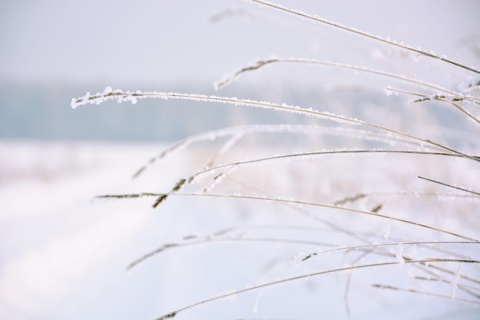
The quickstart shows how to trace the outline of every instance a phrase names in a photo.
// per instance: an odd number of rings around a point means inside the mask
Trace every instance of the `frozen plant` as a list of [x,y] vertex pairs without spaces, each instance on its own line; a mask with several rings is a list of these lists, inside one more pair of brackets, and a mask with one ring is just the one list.
[[[209,146],[204,153],[191,150],[195,165],[168,190],[101,195],[100,198],[126,199],[151,197],[153,207],[160,211],[165,203],[179,198],[194,205],[203,200],[213,211],[239,207],[256,214],[244,223],[237,222],[206,235],[188,235],[174,243],[163,244],[133,261],[128,268],[133,268],[167,251],[185,247],[226,243],[237,249],[239,244],[248,245],[263,256],[257,261],[259,269],[268,264],[263,276],[249,280],[260,284],[241,288],[168,310],[157,320],[172,318],[196,307],[229,297],[239,297],[248,292],[257,292],[253,307],[254,311],[269,317],[285,316],[306,317],[319,300],[332,308],[328,314],[345,314],[353,318],[358,310],[358,300],[368,304],[375,315],[390,313],[392,303],[399,310],[427,304],[421,315],[433,315],[434,305],[443,298],[450,307],[465,310],[480,304],[480,265],[478,204],[480,199],[479,108],[478,84],[479,70],[444,56],[266,1],[250,0],[272,11],[302,18],[321,26],[325,25],[371,42],[414,55],[416,64],[432,63],[457,81],[450,87],[397,72],[339,62],[298,57],[281,58],[274,56],[245,65],[215,82],[216,89],[220,90],[250,72],[263,72],[265,66],[276,67],[283,64],[333,69],[374,77],[383,84],[383,89],[371,88],[379,97],[387,93],[392,105],[401,100],[402,110],[379,104],[373,106],[373,113],[361,113],[352,106],[346,115],[317,108],[249,99],[186,93],[130,91],[106,89],[102,92],[72,99],[72,107],[102,103],[108,100],[136,102],[145,98],[178,99],[193,103],[204,102],[224,107],[256,107],[308,118],[309,123],[255,124],[219,130],[184,138],[148,161],[133,177],[146,176],[150,167],[196,144]],[[318,292],[290,302],[287,307],[277,305],[262,306],[269,298],[286,299],[285,288],[313,279],[319,283]],[[440,109],[462,122],[460,134],[451,121],[440,121],[435,114]],[[388,303],[376,303],[387,296],[392,298]],[[238,249],[234,255],[246,255],[248,251]],[[215,206],[227,200],[230,207]],[[396,302],[402,299],[409,301],[408,306]],[[342,308],[335,307],[335,300],[341,300]],[[229,14],[246,11],[236,9]],[[222,292],[234,284],[228,283]],[[276,148],[268,145],[276,141]],[[188,290],[179,286],[176,290]]]

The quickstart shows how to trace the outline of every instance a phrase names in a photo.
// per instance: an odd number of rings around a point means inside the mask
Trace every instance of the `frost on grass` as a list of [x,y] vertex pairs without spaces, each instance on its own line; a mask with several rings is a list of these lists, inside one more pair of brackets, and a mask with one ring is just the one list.
[[257,290],[256,297],[253,309],[252,308],[252,313],[254,314],[258,313],[259,306],[260,300],[265,293],[266,291],[266,289],[264,288]]
[[[262,288],[288,282],[306,278],[317,275],[328,274],[336,272],[351,272],[356,269],[363,268],[375,268],[396,265],[407,265],[416,264],[420,267],[440,273],[440,268],[434,269],[440,262],[444,262],[449,266],[448,273],[453,277],[442,277],[443,282],[450,281],[454,290],[451,297],[455,299],[456,292],[463,293],[465,277],[460,272],[460,266],[455,274],[455,268],[450,267],[453,260],[443,259],[451,253],[440,249],[436,251],[439,258],[422,259],[418,256],[426,254],[426,245],[435,246],[430,243],[415,242],[415,236],[413,232],[403,235],[403,225],[392,224],[395,220],[411,227],[420,227],[426,230],[438,232],[443,234],[463,238],[471,243],[478,240],[450,231],[441,229],[434,224],[417,222],[428,218],[422,217],[401,216],[402,212],[390,212],[391,208],[395,208],[395,199],[385,198],[380,199],[376,197],[385,197],[389,192],[389,196],[407,195],[406,193],[397,189],[388,192],[382,191],[385,185],[372,183],[369,181],[360,181],[362,176],[356,176],[357,172],[363,170],[360,154],[389,153],[399,153],[403,156],[413,154],[420,155],[421,160],[433,155],[452,160],[452,156],[462,156],[478,161],[478,157],[466,155],[447,147],[426,138],[421,138],[413,134],[404,133],[393,130],[388,126],[384,127],[363,121],[352,116],[344,116],[331,113],[318,111],[314,109],[285,104],[277,104],[265,101],[259,101],[229,97],[212,96],[166,92],[147,92],[137,91],[133,92],[117,90],[107,87],[104,91],[96,94],[87,93],[82,97],[72,100],[72,107],[89,104],[99,104],[109,100],[116,100],[120,102],[130,102],[134,103],[139,99],[148,98],[179,99],[197,102],[219,103],[234,106],[257,107],[270,109],[274,111],[282,111],[325,119],[351,125],[361,125],[366,126],[373,131],[362,130],[357,127],[349,128],[343,128],[343,126],[331,127],[308,126],[272,125],[247,126],[213,131],[203,134],[185,138],[174,145],[149,162],[150,165],[156,159],[162,158],[174,151],[182,149],[195,142],[215,140],[221,137],[227,137],[226,141],[208,162],[207,167],[186,179],[181,179],[169,192],[162,194],[148,194],[157,198],[154,206],[158,205],[171,196],[177,196],[200,197],[214,199],[225,198],[234,201],[240,200],[261,201],[278,205],[283,205],[298,209],[296,213],[301,212],[304,217],[315,217],[308,212],[314,212],[316,207],[346,213],[354,213],[377,220],[381,218],[387,221],[372,228],[357,224],[355,220],[345,219],[337,225],[330,223],[325,225],[332,228],[336,235],[344,236],[335,243],[326,245],[328,249],[308,250],[304,248],[295,249],[299,254],[293,257],[292,265],[301,268],[310,266],[324,262],[327,254],[334,258],[336,254],[352,255],[357,253],[361,254],[355,264],[344,265],[340,268],[300,275],[269,283],[251,287],[247,290],[229,291],[220,296],[205,300],[199,303],[191,305],[168,314],[160,319],[165,319],[173,317],[178,313],[204,303],[227,297],[235,297],[239,294],[251,290],[259,290],[253,311],[258,310],[258,302],[263,293]],[[269,163],[274,160],[281,160],[304,159],[308,160],[317,159],[327,154],[332,155],[339,155],[354,154],[355,158],[351,162],[351,166],[346,166],[344,170],[352,175],[345,179],[349,183],[359,185],[345,192],[340,191],[329,199],[313,200],[301,200],[306,198],[301,192],[285,195],[268,194],[271,190],[260,191],[262,196],[247,195],[247,191],[252,191],[257,181],[245,179],[254,185],[251,190],[242,190],[242,195],[235,189],[229,189],[227,194],[215,194],[211,192],[213,188],[220,189],[227,189],[223,184],[219,185],[222,180],[230,177],[233,170],[243,166],[256,166],[261,162]],[[332,150],[323,149],[320,152],[316,149],[301,153],[277,154],[272,156],[250,160],[235,159],[230,163],[213,166],[221,156],[228,152],[234,153],[236,144],[245,134],[256,133],[275,133],[278,132],[286,132],[293,133],[334,135],[352,137],[362,140],[369,140],[386,142],[391,145],[392,149],[373,149],[361,150],[357,147],[345,146],[326,147]],[[473,77],[460,84],[457,91],[398,74],[392,74],[379,70],[375,70],[364,67],[325,61],[294,58],[282,59],[275,57],[263,60],[258,60],[239,69],[223,78],[216,83],[217,88],[224,86],[237,78],[242,73],[254,71],[277,62],[305,63],[318,64],[338,68],[342,68],[384,77],[389,81],[395,81],[394,86],[398,85],[399,80],[416,86],[418,92],[412,92],[402,91],[389,86],[384,90],[387,95],[409,94],[416,98],[415,102],[430,101],[438,102],[442,101],[449,104],[465,102],[478,102],[478,98],[473,97],[472,92],[480,87],[480,77]],[[311,20],[329,25],[335,28],[339,29],[395,46],[395,50],[407,51],[416,57],[425,56],[436,58],[441,62],[453,63],[448,58],[431,52],[423,51],[419,48],[412,48],[402,43],[398,43],[388,37],[384,39],[356,29],[347,27],[321,18],[264,1],[253,1],[260,4]],[[403,177],[388,186],[397,186],[402,190],[409,190],[409,196],[416,195],[416,200],[421,200],[428,195],[425,189],[415,190],[416,184],[411,184],[411,180],[415,180],[417,174],[423,174],[419,172],[407,178]],[[219,233],[204,239],[196,239],[200,236],[186,236],[184,240],[199,240],[198,243],[207,241],[232,240],[247,242],[246,240],[263,240],[259,237],[245,236],[241,234],[231,233],[222,238]],[[192,183],[194,179],[199,179],[207,177],[211,178],[207,187],[188,185],[191,189],[198,187],[198,192],[189,194],[182,193],[184,185]],[[329,168],[319,168],[327,174],[320,179],[325,179],[327,184],[332,184],[332,188],[344,188],[335,184],[337,179],[342,180],[342,172],[335,172],[329,173]],[[154,253],[187,245],[193,245],[193,241],[176,244],[167,244],[152,253]],[[375,254],[380,254],[385,261],[371,263],[368,259]],[[302,174],[309,175],[316,171],[315,167],[304,166]],[[417,151],[411,149],[405,150],[393,149],[401,144],[417,147]],[[455,188],[464,192],[469,192],[471,197],[477,196],[473,191],[468,191],[464,188]],[[365,211],[354,209],[359,206],[371,208],[370,211]],[[406,162],[400,162],[396,165],[400,170],[404,165],[409,166]],[[302,181],[303,176],[299,173],[294,182]],[[323,197],[320,187],[317,192],[318,197]],[[396,176],[393,172],[390,180],[395,180]],[[416,163],[412,163],[412,168],[420,168],[420,166],[416,167]],[[268,170],[268,168],[257,166],[262,170]],[[478,263],[478,261],[471,259],[470,263]],[[377,172],[382,172],[383,168],[379,167]],[[338,246],[341,242],[350,244]],[[383,288],[395,288],[392,286],[383,286]],[[407,121],[412,122],[417,119],[412,118]],[[401,160],[400,156],[392,161]],[[322,140],[316,137],[310,140]],[[376,158],[371,158],[373,165]],[[395,232],[390,232],[393,225]],[[391,239],[387,244],[382,238],[386,240]],[[430,150],[440,151],[426,153]],[[458,259],[459,265],[464,262]],[[414,185],[412,189],[408,189],[410,185]],[[322,221],[315,216],[317,222]],[[384,208],[382,203],[388,203]],[[282,171],[274,173],[280,175]],[[249,153],[247,158],[252,159]],[[143,259],[152,255],[148,255],[138,261]],[[420,122],[420,127],[425,124]],[[410,182],[404,181],[411,178]],[[315,245],[321,242],[317,240]],[[378,243],[381,239],[384,243]],[[146,167],[142,167],[141,172]],[[365,182],[365,186],[360,184]],[[398,186],[394,184],[400,182]],[[419,252],[417,253],[417,243]],[[356,242],[348,241],[349,239]],[[220,14],[219,18],[223,18]]]
[[396,256],[396,261],[400,264],[404,264],[405,262],[405,260],[403,256],[403,244],[401,243],[399,243],[397,247]]
[[[259,70],[266,66],[278,63],[301,64],[307,64],[326,67],[342,69],[359,73],[371,74],[377,76],[396,80],[413,85],[422,90],[427,90],[437,95],[444,94],[452,97],[458,100],[462,99],[469,100],[469,97],[463,95],[458,92],[445,88],[437,84],[426,82],[422,80],[395,73],[386,72],[382,70],[374,69],[362,66],[323,60],[298,58],[294,57],[290,58],[281,58],[274,56],[272,56],[266,59],[257,59],[255,62],[239,67],[236,71],[226,74],[220,79],[214,82],[215,89],[218,90],[228,85],[238,78],[244,73]],[[394,91],[388,85],[385,91],[390,96]]]
[[[137,99],[148,98],[176,99],[200,102],[207,102],[218,103],[236,106],[265,108],[274,111],[280,111],[303,115],[351,125],[361,125],[373,128],[412,140],[418,141],[450,151],[452,151],[452,149],[427,139],[423,139],[415,136],[392,129],[371,123],[352,117],[340,115],[334,113],[316,110],[312,108],[305,108],[284,103],[280,104],[263,101],[259,101],[247,99],[240,99],[233,97],[225,97],[178,93],[156,92],[145,92],[137,91],[134,93],[117,90],[113,91],[107,90],[107,93],[98,93],[95,95],[88,94],[84,97],[72,100],[72,107],[88,104],[98,104],[110,99],[117,99],[119,102],[130,101],[134,103]],[[454,152],[468,158],[473,158],[460,152]]]
[[110,87],[106,87],[103,92],[99,92],[93,95],[88,92],[82,97],[78,98],[73,98],[71,102],[71,107],[74,109],[80,106],[88,104],[100,104],[106,101],[115,99],[119,102],[130,102],[133,104],[137,104],[137,98],[143,97],[143,93],[140,91],[132,92],[128,91],[124,92],[120,89],[114,90]]
[[458,288],[458,286],[461,275],[460,271],[461,269],[462,264],[460,263],[459,262],[458,267],[453,280],[451,281],[452,289],[451,299],[454,300],[456,296]]
[[[362,140],[380,142],[395,146],[399,144],[410,146],[421,146],[418,142],[399,137],[395,137],[390,133],[378,133],[357,128],[352,128],[328,126],[296,125],[284,124],[277,125],[250,125],[227,128],[206,132],[190,136],[176,142],[156,156],[152,158],[143,166],[138,170],[134,177],[138,176],[149,166],[175,152],[183,150],[195,143],[206,141],[213,141],[225,137],[231,137],[218,153],[217,158],[225,153],[237,142],[245,135],[287,133],[309,135],[321,135],[340,136]],[[429,148],[429,150],[442,150],[438,148]]]
[[468,80],[463,81],[458,84],[457,88],[460,92],[467,93],[471,92],[475,90],[479,90],[480,88],[480,75],[475,75],[477,76],[472,76],[467,79]]
[[250,71],[258,70],[263,67],[270,64],[281,61],[275,56],[271,56],[267,59],[258,59],[253,62],[248,64],[245,66],[240,66],[236,71],[224,74],[220,79],[214,82],[214,87],[216,91],[226,86],[231,83],[235,80],[243,73]]
[[169,92],[160,92],[156,91],[150,92],[143,92],[138,90],[134,92],[118,90],[112,91],[109,86],[104,92],[100,92],[92,96],[89,92],[84,96],[79,98],[73,98],[71,104],[72,108],[76,108],[79,106],[90,104],[100,104],[106,101],[116,99],[119,103],[129,101],[136,104],[137,99],[154,98],[185,100],[199,102],[209,102],[226,104],[235,106],[254,107],[283,111],[307,116],[311,116],[355,125],[366,125],[366,123],[358,119],[335,114],[328,112],[322,112],[311,108],[304,108],[299,106],[291,105],[285,103],[279,104],[266,101],[260,101],[248,99],[239,99],[235,97],[207,96],[209,95],[190,94]]
[[480,75],[480,71],[474,68],[447,58],[445,55],[439,55],[431,50],[427,51],[420,48],[411,46],[402,42],[398,42],[381,36],[375,35],[365,31],[362,31],[352,27],[348,27],[339,23],[331,21],[316,15],[308,14],[299,10],[293,9],[267,1],[261,0],[251,0],[252,2],[289,14],[317,23],[324,24],[334,28],[340,30],[355,34],[363,38],[372,40],[405,50],[413,53],[442,61],[462,69],[468,70]]

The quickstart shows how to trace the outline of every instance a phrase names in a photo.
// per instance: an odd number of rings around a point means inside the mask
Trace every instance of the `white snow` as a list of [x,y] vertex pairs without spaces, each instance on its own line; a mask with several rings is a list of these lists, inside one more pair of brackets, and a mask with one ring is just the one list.
[[[109,193],[168,192],[180,177],[188,177],[191,165],[203,168],[201,158],[208,162],[212,155],[189,149],[173,154],[152,165],[145,174],[133,181],[130,176],[146,161],[164,148],[158,145],[118,145],[112,144],[15,142],[1,141],[0,146],[0,253],[0,319],[63,319],[88,318],[149,319],[172,311],[176,308],[221,294],[228,288],[244,289],[246,283],[268,283],[269,279],[281,279],[357,263],[355,250],[338,250],[303,261],[307,253],[326,251],[329,247],[319,246],[318,242],[344,243],[349,237],[334,231],[303,213],[309,212],[347,229],[368,232],[379,229],[373,242],[383,241],[382,236],[393,240],[409,229],[397,223],[392,230],[389,222],[378,226],[378,220],[335,210],[316,210],[309,205],[285,207],[272,201],[255,202],[204,198],[172,197],[154,211],[151,206],[155,199],[146,197],[132,200],[95,200],[94,196]],[[252,307],[258,317],[270,316],[275,309],[289,316],[307,317],[315,313],[313,306],[320,297],[329,307],[320,314],[335,318],[343,313],[342,298],[344,273],[337,277],[327,275],[270,288],[266,297],[261,291],[252,295],[237,294],[235,300],[208,303],[203,307],[191,311],[193,317],[205,318],[212,314],[251,317]],[[377,256],[373,251],[366,257],[373,263],[383,260],[405,263],[402,268],[353,271],[349,299],[352,314],[380,316],[386,311],[376,303],[378,294],[389,300],[390,292],[372,290],[371,295],[365,295],[365,283],[415,283],[407,270],[411,270],[404,257],[410,253],[399,244],[391,257]],[[132,261],[167,243],[179,243],[188,234],[213,234],[230,226],[265,226],[246,237],[226,237],[227,242],[215,241],[168,250],[145,261],[127,273],[126,268]],[[279,177],[270,181],[277,188],[283,188],[284,168],[295,168],[296,161],[249,168],[238,170],[236,178],[253,176],[263,182],[261,175],[271,170]],[[422,295],[408,293],[402,296],[395,308],[399,317],[404,304],[416,305],[416,312],[426,315],[439,300],[425,300]],[[315,240],[311,245],[261,241],[269,238]],[[289,225],[317,226],[325,230],[321,232],[288,230]],[[460,291],[463,281],[457,268],[454,283],[456,298],[464,294]],[[460,302],[452,300],[441,307],[444,312],[458,308]],[[324,158],[302,161],[302,166],[315,165]],[[334,171],[337,178],[350,176],[353,172]],[[225,182],[217,187],[221,193],[233,186]],[[426,258],[434,252],[415,246]],[[268,225],[283,224],[282,229],[268,231]],[[252,189],[241,189],[231,194],[250,194]],[[338,164],[350,162],[349,158],[335,158]],[[368,158],[368,164],[377,160],[377,166],[385,161]],[[304,190],[299,198],[308,198],[310,193]],[[428,232],[420,232],[417,237],[428,238]],[[469,265],[462,265],[461,273],[469,269]],[[278,302],[286,299],[292,303],[283,305]],[[323,194],[314,192],[319,202]],[[244,151],[233,148],[227,153]],[[307,170],[315,181],[314,172]],[[354,279],[361,279],[358,286]]]

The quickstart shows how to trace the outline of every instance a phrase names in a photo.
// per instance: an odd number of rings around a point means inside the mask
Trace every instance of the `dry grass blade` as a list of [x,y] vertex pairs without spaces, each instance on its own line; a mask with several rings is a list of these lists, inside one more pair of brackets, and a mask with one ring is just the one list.
[[[292,58],[272,58],[265,60],[258,60],[255,64],[241,68],[232,75],[222,80],[215,82],[215,87],[217,90],[227,85],[237,78],[242,74],[246,72],[258,70],[264,67],[264,66],[276,63],[296,63],[320,65],[368,73],[395,79],[414,84],[423,88],[429,88],[445,94],[436,94],[432,95],[420,94],[415,95],[423,97],[413,102],[418,102],[430,100],[437,100],[451,103],[455,107],[474,121],[480,124],[480,120],[455,102],[464,101],[468,101],[476,104],[480,104],[477,97],[466,96],[458,92],[447,89],[435,84],[429,83],[416,79],[396,74],[368,68],[364,67],[326,61],[310,59]],[[402,92],[402,90],[396,90],[389,88],[390,91]],[[404,91],[403,91],[403,93],[409,93]]]
[[[239,166],[260,163],[262,162],[296,158],[309,158],[317,156],[334,155],[359,154],[392,154],[415,155],[419,155],[423,156],[428,155],[432,156],[463,157],[457,154],[424,151],[402,150],[380,150],[365,149],[361,150],[335,150],[312,152],[289,154],[268,157],[229,163],[205,169],[196,173],[186,180],[190,182],[199,176],[203,175],[203,174],[227,168],[228,169]],[[474,158],[478,160],[477,157]]]
[[473,194],[479,196],[480,196],[480,193],[476,192],[466,189],[458,187],[442,182],[427,178],[420,176],[418,176],[418,178],[424,180],[438,184],[451,188]]
[[215,89],[219,89],[227,85],[244,73],[258,70],[268,65],[278,63],[309,64],[318,65],[349,70],[358,72],[358,71],[398,80],[416,85],[422,88],[426,88],[447,94],[449,99],[453,101],[469,101],[476,104],[480,103],[473,97],[464,95],[459,92],[453,91],[435,84],[425,82],[421,80],[412,78],[405,76],[374,69],[353,65],[322,60],[295,58],[279,58],[275,57],[269,59],[259,60],[254,64],[241,68],[230,76],[222,80],[217,81],[215,85]]
[[[467,294],[477,299],[480,299],[480,293],[477,291],[480,289],[476,286],[464,284],[460,284],[456,283],[457,287],[462,291]],[[433,277],[429,278],[420,276],[415,276],[414,278],[415,280],[431,282],[439,282],[447,284],[452,284],[452,281],[450,280],[445,279],[437,277]]]
[[331,247],[334,244],[315,241],[310,241],[295,239],[271,238],[261,238],[257,237],[253,238],[242,237],[232,238],[207,238],[189,242],[181,243],[171,243],[165,244],[158,248],[150,252],[135,260],[127,266],[127,271],[133,268],[152,257],[169,249],[184,247],[188,247],[193,246],[213,243],[236,242],[245,242],[249,243],[253,242],[266,243],[298,244],[304,245],[319,246]]
[[[233,127],[210,131],[190,136],[184,139],[178,141],[168,147],[145,163],[142,167],[137,170],[133,177],[136,178],[142,174],[146,169],[157,161],[165,158],[175,152],[186,148],[192,144],[207,141],[211,141],[222,138],[232,136],[244,136],[248,134],[286,133],[312,135],[323,135],[340,136],[358,139],[368,141],[377,141],[396,145],[401,144],[407,146],[421,147],[423,145],[417,141],[413,141],[405,138],[392,136],[387,133],[378,133],[367,130],[355,128],[342,128],[327,126],[297,125],[282,124],[277,125],[250,125]],[[430,151],[441,151],[442,149],[435,146],[429,146]]]
[[[402,264],[396,261],[394,262],[384,262],[338,268],[324,271],[310,273],[283,279],[263,284],[221,295],[195,303],[176,310],[170,313],[155,319],[156,320],[162,320],[172,318],[182,312],[210,302],[222,299],[244,293],[268,287],[290,282],[323,275],[328,274],[348,271],[368,268],[389,266]],[[447,259],[423,259],[419,260],[412,260],[403,262],[406,264],[418,264],[447,263],[451,262],[470,263],[476,264],[480,263],[480,260]]]
[[[428,95],[420,93],[408,91],[397,89],[391,87],[387,87],[389,91],[407,94],[415,96],[419,98],[411,102],[416,103],[433,100],[444,102],[450,104],[469,118],[478,124],[480,124],[480,119],[475,116],[457,103],[455,102],[464,101],[464,99],[460,97],[440,95]],[[474,100],[474,103],[478,103],[478,101]]]
[[329,204],[315,203],[306,201],[276,198],[239,195],[220,194],[204,193],[200,194],[192,193],[170,193],[166,194],[142,193],[143,194],[115,195],[109,195],[99,196],[102,198],[132,198],[146,196],[152,196],[157,197],[160,199],[164,199],[168,196],[173,195],[179,196],[200,197],[222,198],[233,199],[238,199],[260,201],[274,202],[298,205],[302,205],[316,207],[320,207],[361,214],[399,222],[427,229],[432,230],[466,240],[476,242],[480,242],[478,239],[442,229],[408,220],[385,215],[368,211],[358,210],[357,209],[341,207]]
[[399,245],[403,246],[428,245],[457,244],[466,244],[479,245],[480,243],[476,242],[466,241],[411,241],[407,242],[393,242],[387,243],[371,244],[355,246],[350,246],[338,247],[330,249],[325,250],[320,252],[315,252],[308,255],[301,260],[304,261],[309,259],[313,256],[316,256],[333,252],[344,251],[354,251],[361,250],[359,251],[370,250],[380,248],[399,246]]
[[176,99],[203,102],[209,102],[222,103],[236,106],[257,107],[288,112],[325,119],[357,125],[361,125],[387,132],[422,143],[437,147],[454,153],[466,158],[476,161],[480,161],[477,157],[471,156],[448,147],[428,139],[424,139],[402,132],[389,128],[349,117],[339,115],[328,112],[322,112],[309,108],[305,108],[283,104],[279,104],[268,102],[225,97],[177,93],[155,92],[124,92],[120,90],[113,91],[108,87],[104,92],[91,95],[88,93],[83,97],[72,100],[72,107],[75,108],[82,105],[89,104],[98,104],[108,100],[115,99],[119,101],[129,101],[133,99],[150,98]]
[[322,18],[282,6],[271,2],[260,0],[250,0],[253,2],[277,10],[304,18],[316,22],[328,25],[332,27],[356,34],[362,37],[375,40],[386,44],[404,49],[422,55],[438,60],[475,73],[480,75],[480,71],[476,69],[439,55],[416,48],[384,38],[370,34],[366,32],[351,28]]
[[438,294],[437,293],[429,292],[422,291],[411,288],[410,289],[400,288],[395,286],[387,285],[375,284],[370,285],[375,288],[382,289],[407,292],[415,293],[423,295],[427,295],[456,301],[474,304],[480,304],[480,301],[469,300],[450,296]]

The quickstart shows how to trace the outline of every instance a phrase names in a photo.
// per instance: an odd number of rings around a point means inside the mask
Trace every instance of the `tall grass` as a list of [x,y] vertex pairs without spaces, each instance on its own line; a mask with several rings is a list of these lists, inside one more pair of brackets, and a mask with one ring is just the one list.
[[[203,152],[194,149],[189,153],[196,161],[170,190],[155,190],[138,193],[101,195],[100,198],[126,199],[151,197],[153,207],[160,211],[165,201],[205,199],[215,199],[210,210],[230,210],[233,216],[238,206],[263,217],[250,218],[249,223],[233,225],[205,235],[188,235],[174,243],[166,243],[132,261],[129,270],[169,250],[215,243],[244,243],[259,251],[279,258],[273,265],[285,268],[282,272],[271,271],[261,283],[180,306],[157,319],[172,318],[188,310],[229,297],[317,278],[333,280],[343,292],[343,308],[337,314],[354,318],[359,307],[355,300],[382,300],[385,295],[393,300],[410,296],[410,300],[428,305],[420,314],[435,315],[435,305],[442,303],[467,311],[480,304],[480,222],[478,215],[480,191],[479,117],[480,95],[479,70],[443,56],[335,23],[322,18],[265,1],[251,0],[277,13],[285,13],[351,33],[363,39],[412,53],[426,59],[415,63],[420,64],[431,59],[437,68],[451,65],[449,76],[466,83],[460,88],[449,87],[389,71],[325,60],[269,57],[244,66],[215,82],[218,91],[251,72],[264,72],[263,67],[283,64],[340,69],[372,76],[383,82],[385,93],[372,88],[377,95],[391,95],[392,105],[398,103],[398,96],[414,100],[402,99],[402,110],[374,104],[374,112],[360,112],[352,106],[348,115],[318,110],[311,107],[221,96],[164,92],[125,91],[108,88],[96,94],[89,94],[72,100],[72,107],[114,100],[135,102],[147,98],[178,99],[193,103],[204,102],[225,107],[256,107],[313,118],[318,124],[254,124],[213,131],[185,138],[153,157],[133,175],[135,179],[148,174],[148,169],[164,159],[196,144],[213,144]],[[449,119],[461,119],[461,132],[452,121],[442,121],[435,115],[441,109],[447,111]],[[290,301],[290,309],[300,308],[301,302]],[[266,316],[279,315],[274,308],[267,310]],[[389,308],[385,307],[378,312],[387,318]],[[225,204],[223,200],[231,202],[228,207],[216,207],[215,203]],[[326,295],[333,291],[332,287],[319,289]],[[282,244],[276,248],[265,244]],[[204,286],[210,282],[207,275]]]

